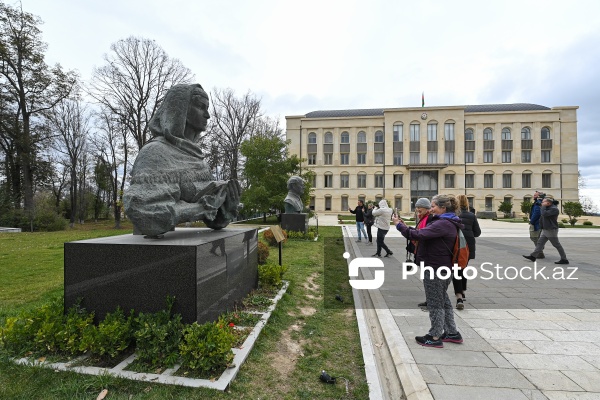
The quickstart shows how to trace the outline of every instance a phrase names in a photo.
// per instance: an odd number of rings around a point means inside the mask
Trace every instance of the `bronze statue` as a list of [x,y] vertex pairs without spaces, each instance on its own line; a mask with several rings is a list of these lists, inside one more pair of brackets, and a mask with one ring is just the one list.
[[181,84],[172,87],[166,94],[163,102],[148,124],[153,138],[142,147],[136,159],[131,174],[131,184],[124,196],[125,213],[132,221],[137,232],[152,237],[160,237],[164,233],[171,230],[179,223],[201,220],[211,229],[220,229],[226,227],[237,215],[241,189],[237,180],[223,181],[214,181],[200,148],[197,143],[201,132],[205,130],[209,117],[209,98],[200,84]]
[[302,178],[298,176],[293,176],[289,178],[287,185],[289,191],[284,201],[285,213],[302,213],[304,206],[301,197],[304,192],[304,188],[305,184]]

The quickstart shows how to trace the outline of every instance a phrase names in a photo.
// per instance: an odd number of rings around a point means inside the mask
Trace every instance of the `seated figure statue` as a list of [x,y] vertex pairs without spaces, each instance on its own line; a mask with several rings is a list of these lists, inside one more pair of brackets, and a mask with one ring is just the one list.
[[289,191],[284,201],[285,213],[300,213],[304,210],[304,205],[301,199],[301,197],[304,192],[304,188],[305,184],[302,178],[297,176],[293,176],[288,179],[287,186]]
[[209,102],[207,94],[199,84],[181,84],[172,87],[166,94],[163,102],[148,124],[153,138],[144,145],[138,154],[131,173],[131,184],[124,196],[125,213],[132,221],[138,233],[153,237],[160,237],[164,233],[171,230],[179,223],[203,220],[211,229],[220,229],[226,227],[237,215],[241,189],[237,180],[223,181],[214,181],[211,172],[197,143],[201,132],[205,130],[210,116],[208,112]]

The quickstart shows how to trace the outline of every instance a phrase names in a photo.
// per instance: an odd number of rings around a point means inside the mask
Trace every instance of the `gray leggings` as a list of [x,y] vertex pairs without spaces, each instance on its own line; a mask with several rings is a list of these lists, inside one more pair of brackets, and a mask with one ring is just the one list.
[[455,324],[453,307],[447,292],[448,287],[452,278],[448,278],[443,280],[434,275],[431,279],[429,273],[425,271],[425,275],[423,280],[428,310],[431,323],[429,334],[434,337],[439,337],[445,332],[449,334],[453,334],[457,333],[457,328]]

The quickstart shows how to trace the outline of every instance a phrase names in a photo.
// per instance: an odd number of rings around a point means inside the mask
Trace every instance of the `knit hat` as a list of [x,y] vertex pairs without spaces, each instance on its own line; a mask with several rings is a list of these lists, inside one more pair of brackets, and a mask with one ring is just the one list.
[[546,195],[544,199],[544,200],[548,200],[552,202],[554,201],[554,197],[550,195]]
[[427,208],[427,209],[431,208],[431,204],[429,200],[426,198],[419,198],[416,203],[415,206],[415,208]]

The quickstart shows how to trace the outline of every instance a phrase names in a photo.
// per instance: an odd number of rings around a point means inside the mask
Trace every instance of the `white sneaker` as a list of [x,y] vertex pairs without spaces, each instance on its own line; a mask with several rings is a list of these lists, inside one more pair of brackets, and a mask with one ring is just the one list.
[[359,239],[355,241],[358,243],[359,243],[362,241]]

